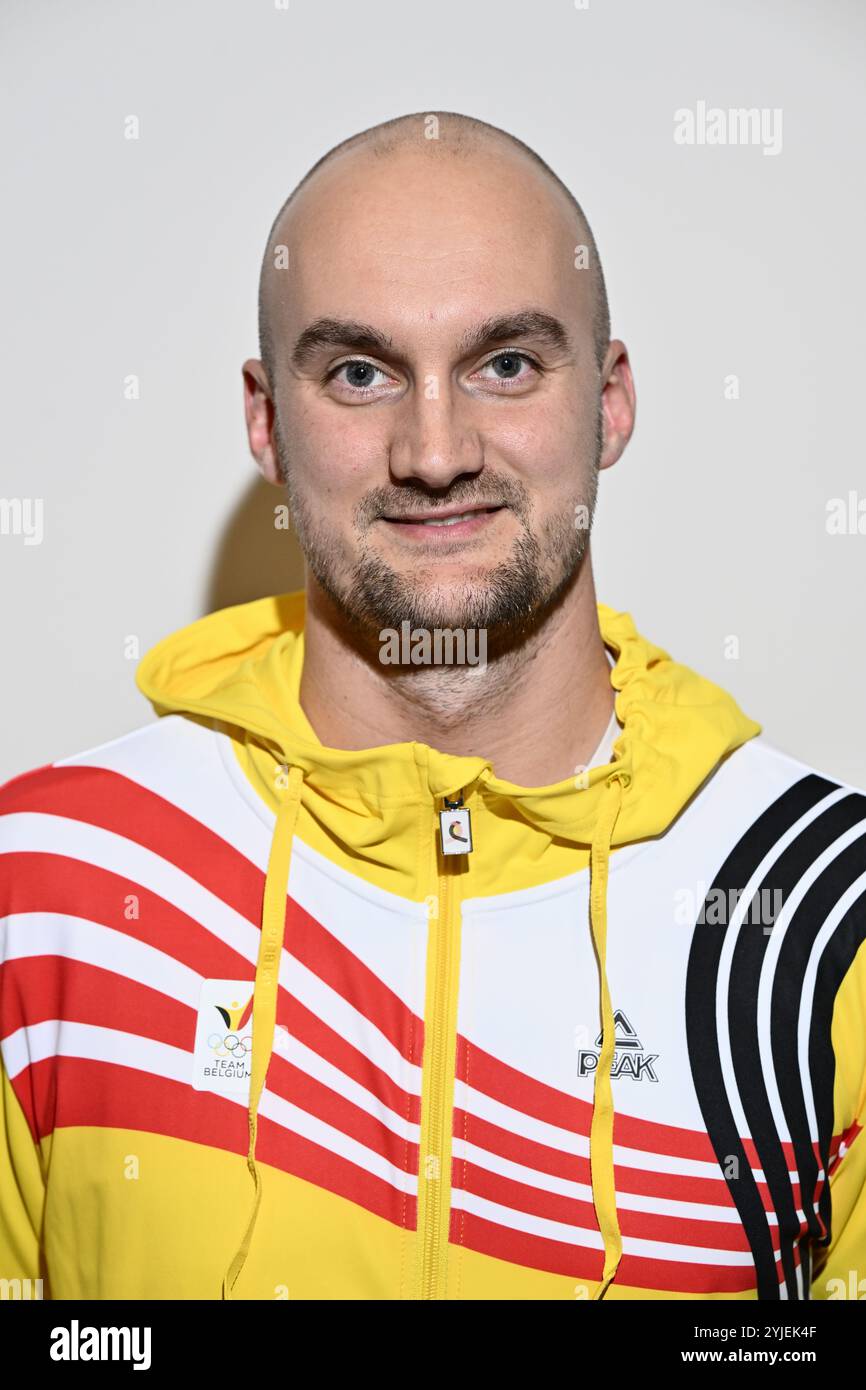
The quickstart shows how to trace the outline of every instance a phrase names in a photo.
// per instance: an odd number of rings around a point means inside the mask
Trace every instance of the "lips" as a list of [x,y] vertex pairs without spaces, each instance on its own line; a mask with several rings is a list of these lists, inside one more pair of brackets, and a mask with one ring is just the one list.
[[439,509],[431,512],[382,517],[386,521],[406,525],[420,525],[434,527],[448,527],[471,521],[482,516],[501,510],[501,504],[489,505],[462,510]]

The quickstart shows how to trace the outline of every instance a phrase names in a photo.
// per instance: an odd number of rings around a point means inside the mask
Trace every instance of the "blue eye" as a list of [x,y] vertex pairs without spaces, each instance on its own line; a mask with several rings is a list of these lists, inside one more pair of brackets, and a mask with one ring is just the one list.
[[[521,352],[507,350],[499,353],[485,363],[482,372],[489,368],[493,368],[495,372],[495,380],[506,382],[514,381],[520,383],[528,379],[533,373],[538,374],[540,369],[533,359]],[[521,370],[524,366],[531,367],[532,373],[521,375]]]
[[[543,369],[535,360],[524,353],[516,350],[501,350],[486,362],[475,374],[476,378],[494,382],[504,390],[529,383],[535,377],[542,375]],[[351,395],[363,399],[392,380],[387,371],[367,360],[358,358],[345,361],[339,364],[328,373],[327,380],[337,382],[346,395]]]
[[375,385],[381,384],[377,377],[387,379],[387,375],[382,369],[363,359],[356,359],[342,363],[331,373],[329,380],[336,380],[342,372],[347,374],[342,383],[354,390],[362,392],[370,390]]

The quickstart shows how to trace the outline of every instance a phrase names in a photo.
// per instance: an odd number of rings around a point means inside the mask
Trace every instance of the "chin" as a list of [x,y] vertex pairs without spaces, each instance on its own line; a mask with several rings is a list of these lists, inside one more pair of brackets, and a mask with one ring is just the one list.
[[343,607],[355,624],[370,628],[399,630],[405,621],[414,629],[472,629],[505,636],[524,629],[543,608],[556,588],[534,538],[527,536],[515,545],[511,554],[504,558],[491,557],[486,563],[480,563],[477,556],[461,565],[455,558],[418,557],[416,564],[396,566],[383,556],[367,552],[360,557],[349,582],[343,590]]
[[370,605],[371,614],[380,626],[399,630],[402,623],[407,622],[412,630],[432,631],[438,629],[490,631],[509,626],[517,615],[512,604],[503,601],[502,591],[494,584],[487,585],[480,580],[445,585],[413,585],[408,581],[399,593],[391,593],[383,600]]
[[426,579],[420,581],[411,574],[401,576],[400,595],[394,607],[418,627],[478,627],[486,625],[487,617],[496,606],[497,583],[490,571],[474,568],[451,575],[437,575],[434,581]]

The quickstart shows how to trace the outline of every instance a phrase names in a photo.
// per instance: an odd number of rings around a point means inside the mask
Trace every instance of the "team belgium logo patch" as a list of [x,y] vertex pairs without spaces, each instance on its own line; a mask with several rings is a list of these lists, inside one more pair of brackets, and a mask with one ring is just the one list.
[[[615,1048],[611,1071],[611,1079],[626,1077],[639,1081],[659,1082],[654,1067],[659,1055],[645,1051],[636,1031],[622,1010],[614,1010]],[[593,1049],[579,1049],[577,1075],[581,1077],[593,1075],[597,1070],[603,1034],[599,1033]]]
[[192,1086],[199,1090],[211,1090],[224,1095],[248,1096],[251,1070],[253,981],[203,980],[200,997],[195,1042]]

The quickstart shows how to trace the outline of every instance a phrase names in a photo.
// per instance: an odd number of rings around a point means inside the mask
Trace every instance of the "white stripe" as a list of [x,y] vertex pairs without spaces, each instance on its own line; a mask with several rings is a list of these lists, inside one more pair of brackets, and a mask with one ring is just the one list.
[[[271,836],[265,824],[251,813],[250,804],[237,796],[220,753],[220,743],[231,742],[212,728],[180,715],[165,715],[156,722],[52,764],[57,768],[100,768],[132,781],[146,792],[158,796],[182,813],[206,826],[261,869],[266,868]],[[247,782],[252,804],[257,794]]]
[[10,1080],[27,1066],[57,1056],[104,1062],[127,1067],[189,1086],[192,1074],[193,1054],[175,1046],[140,1036],[98,1026],[55,1019],[21,1027],[2,1041],[3,1058]]
[[[54,956],[111,971],[124,978],[151,989],[198,1012],[203,977],[158,949],[112,928],[75,917],[49,913],[25,913],[0,919],[0,943],[6,937],[4,956],[7,960]],[[419,1129],[369,1090],[293,1038],[280,1025],[275,1032],[274,1051],[381,1122],[399,1136],[418,1143]],[[191,1021],[190,1032],[194,1035],[195,1023]]]
[[265,1089],[259,1105],[259,1113],[265,1115],[286,1130],[302,1136],[318,1146],[343,1158],[402,1192],[413,1195],[417,1192],[418,1176],[395,1166],[381,1155],[363,1145],[332,1126]]
[[[774,980],[780,954],[789,925],[801,902],[815,881],[846,847],[862,835],[866,822],[865,817],[835,840],[811,863],[785,902],[770,932],[760,976],[757,1011],[758,1037],[762,1068],[775,1126],[781,1139],[790,1143],[790,1136],[779,1091],[771,1042],[771,1005]],[[800,1057],[800,1072],[812,1143],[818,1142],[818,1130],[809,1067],[803,1067],[804,1052],[808,1058],[808,1037],[812,1013],[804,1014],[801,999],[798,1027],[798,1050]],[[837,923],[840,917],[837,904],[829,918],[825,922],[817,939],[826,941],[828,922]],[[851,903],[859,894],[849,889],[840,901]],[[866,880],[865,874],[860,880],[861,884]]]
[[[492,1172],[538,1190],[554,1193],[576,1200],[593,1203],[592,1186],[526,1167],[456,1137],[452,1144],[454,1157],[471,1163],[487,1172]],[[623,1191],[618,1188],[616,1194],[617,1209],[641,1211],[690,1220],[722,1222],[739,1226],[742,1220],[736,1208],[711,1205],[694,1201],[669,1199]]]
[[[455,1083],[455,1104],[470,1114],[486,1120],[511,1133],[569,1154],[589,1157],[589,1137],[561,1128],[512,1108],[474,1089],[457,1079]],[[644,1171],[725,1181],[717,1163],[628,1148],[621,1145],[614,1145],[614,1156],[617,1163]]]
[[203,925],[208,931],[247,959],[255,959],[258,931],[252,923],[189,875],[154,852],[118,833],[66,817],[38,813],[22,812],[4,816],[2,849],[8,852],[28,851],[69,857],[118,875],[121,879],[148,889]]
[[[213,832],[264,874],[267,867],[276,816],[245,776],[227,733],[220,727],[206,727],[184,717],[170,715],[135,732],[54,764],[58,767],[98,767],[124,777]],[[290,869],[290,895],[371,968],[416,1015],[424,1011],[424,973],[415,966],[420,956],[406,937],[410,929],[422,933],[420,960],[424,959],[428,923],[426,905],[394,894],[331,862],[295,836]]]
[[386,1102],[289,1034],[284,1025],[278,1025],[275,1030],[274,1041],[274,1053],[340,1095],[387,1127],[396,1135],[416,1144],[420,1143],[420,1126],[407,1120],[404,1116],[389,1108]]
[[[147,1074],[178,1082],[190,1088],[193,1066],[193,1053],[164,1043],[111,1029],[61,1020],[48,1020],[36,1025],[19,1029],[1,1043],[4,1065],[11,1080],[28,1065],[55,1056],[84,1059],[131,1068]],[[323,1121],[318,1119],[265,1089],[257,1111],[285,1130],[303,1136],[320,1147],[340,1156],[406,1194],[417,1190],[417,1176],[395,1167],[387,1159]],[[243,1097],[226,1095],[224,1099],[247,1109]]]
[[[564,1224],[511,1209],[462,1190],[454,1188],[452,1206],[459,1210],[464,1210],[505,1228],[572,1245],[603,1250],[603,1239],[597,1230]],[[753,1258],[750,1252],[709,1249],[625,1236],[622,1241],[624,1254],[637,1257],[691,1264],[753,1267]]]
[[[187,915],[246,960],[254,977],[260,933],[258,928],[189,875],[151,851],[114,832],[63,817],[32,813],[16,813],[4,817],[3,849],[7,852],[26,850],[66,856],[114,873],[129,883],[148,889]],[[408,1062],[376,1025],[283,949],[279,983],[404,1090],[420,1094],[421,1068]]]
[[429,924],[427,905],[393,895],[355,875],[347,873],[296,837],[292,850],[289,890],[293,900],[328,931],[351,954],[358,957],[397,997],[403,1006],[420,1018],[424,1011],[426,949]]
[[279,974],[280,984],[319,1019],[333,1029],[339,1036],[361,1052],[367,1061],[379,1068],[402,1089],[418,1096],[421,1090],[421,1066],[409,1062],[367,1016],[356,1009],[317,976],[284,950]]
[[[724,936],[719,964],[716,992],[716,1027],[723,1081],[738,1135],[742,1137],[751,1135],[740,1096],[733,1063],[728,1020],[732,962],[742,921],[754,894],[772,866],[803,829],[848,793],[844,788],[837,788],[798,819],[774,844],[756,867],[740,895]],[[699,923],[695,930],[702,930]]]
[[197,1010],[203,976],[158,948],[116,929],[75,916],[48,912],[13,913],[0,921],[0,956],[7,960],[55,956],[106,970],[142,985]]
[[841,920],[853,904],[866,890],[866,872],[850,885],[826,919],[813,944],[804,976],[798,1025],[798,1061],[801,1075],[809,1078],[809,1085],[804,1088],[811,1133],[818,1134],[818,1124],[814,1104],[814,1095],[809,1065],[809,1031],[814,1003],[814,993],[821,958]]

